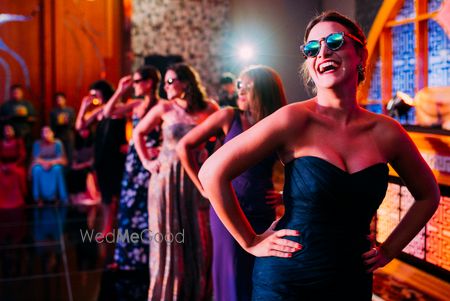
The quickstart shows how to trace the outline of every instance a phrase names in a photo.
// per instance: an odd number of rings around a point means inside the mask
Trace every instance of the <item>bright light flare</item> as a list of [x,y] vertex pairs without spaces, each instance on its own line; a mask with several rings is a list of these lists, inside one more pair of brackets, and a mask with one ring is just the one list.
[[238,55],[241,60],[247,61],[253,58],[254,56],[254,50],[252,46],[248,45],[245,45],[238,49]]

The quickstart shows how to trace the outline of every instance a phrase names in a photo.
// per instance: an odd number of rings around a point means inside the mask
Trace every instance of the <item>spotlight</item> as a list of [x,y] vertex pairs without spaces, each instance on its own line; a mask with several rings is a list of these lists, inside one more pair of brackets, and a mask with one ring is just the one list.
[[388,102],[386,108],[388,112],[389,116],[396,118],[407,116],[408,112],[414,105],[414,101],[412,97],[405,93],[400,91],[398,91],[394,97]]
[[243,45],[238,51],[238,55],[241,60],[246,61],[247,61],[253,58],[254,56],[254,52],[253,48],[249,45]]

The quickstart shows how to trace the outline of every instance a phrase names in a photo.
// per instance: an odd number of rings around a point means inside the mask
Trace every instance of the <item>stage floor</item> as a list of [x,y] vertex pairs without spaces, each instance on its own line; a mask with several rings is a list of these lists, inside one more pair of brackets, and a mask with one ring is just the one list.
[[[73,206],[61,207],[47,205],[43,207],[29,207],[11,210],[0,210],[0,301],[17,300],[70,300],[146,300],[148,284],[148,271],[127,272],[111,270],[107,265],[112,262],[114,243],[99,243],[82,239],[82,233],[98,233],[102,223],[101,207],[95,205],[89,206]],[[396,260],[375,275],[374,292],[379,295],[372,300],[445,300],[450,290],[450,285],[408,265]]]

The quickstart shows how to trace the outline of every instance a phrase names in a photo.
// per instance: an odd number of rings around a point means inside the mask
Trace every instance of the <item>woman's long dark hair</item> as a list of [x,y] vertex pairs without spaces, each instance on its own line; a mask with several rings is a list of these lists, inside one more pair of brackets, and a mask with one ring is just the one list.
[[283,106],[287,104],[287,100],[281,79],[278,73],[273,69],[269,67],[261,65],[252,65],[243,70],[240,75],[241,78],[245,76],[249,78],[253,83],[253,100],[251,104],[252,108],[251,110],[253,119],[257,122],[271,114]]
[[134,71],[137,73],[141,76],[141,79],[146,80],[151,80],[152,82],[152,87],[150,93],[150,106],[155,103],[159,98],[159,87],[161,79],[161,75],[159,70],[155,67],[151,65],[145,65]]
[[171,70],[176,73],[178,80],[186,84],[186,88],[184,92],[184,99],[186,99],[188,104],[186,111],[191,112],[201,111],[207,107],[206,95],[205,90],[202,84],[199,76],[196,70],[192,67],[184,63],[178,63],[173,65],[169,66],[167,70]]
[[104,80],[99,80],[97,81],[96,81],[90,85],[89,90],[98,90],[102,93],[103,99],[103,103],[107,103],[114,93],[114,91],[113,87],[108,81]]

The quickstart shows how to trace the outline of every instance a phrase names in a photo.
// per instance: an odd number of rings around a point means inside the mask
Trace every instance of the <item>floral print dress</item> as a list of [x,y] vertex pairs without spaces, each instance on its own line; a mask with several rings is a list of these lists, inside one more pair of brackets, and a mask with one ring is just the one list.
[[[125,168],[121,185],[121,192],[118,213],[118,228],[116,237],[117,239],[114,257],[115,262],[120,270],[127,270],[148,269],[149,240],[148,239],[148,213],[147,209],[148,191],[148,186],[150,174],[143,166],[139,158],[132,139],[129,141],[129,148],[126,159]],[[159,127],[147,135],[146,144],[147,148],[158,146],[160,133]],[[134,128],[140,120],[137,116],[133,115],[132,120]],[[132,233],[138,233],[139,239],[131,239]]]

